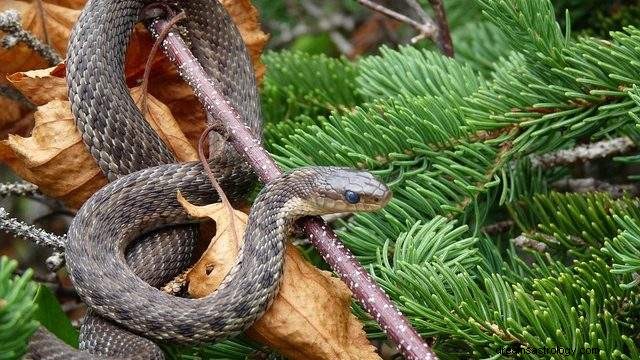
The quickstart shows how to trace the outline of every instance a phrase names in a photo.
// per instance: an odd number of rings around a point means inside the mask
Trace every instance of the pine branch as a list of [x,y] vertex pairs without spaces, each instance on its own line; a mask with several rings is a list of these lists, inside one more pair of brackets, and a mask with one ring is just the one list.
[[39,325],[37,321],[32,318],[37,306],[34,300],[36,292],[36,285],[30,280],[33,274],[33,270],[28,270],[20,276],[13,276],[14,272],[17,266],[17,262],[9,259],[5,256],[0,256],[0,319],[3,329],[0,333],[0,353],[3,358],[12,359],[19,359],[26,351],[26,346],[30,337]]
[[15,10],[8,10],[0,13],[0,30],[7,33],[0,41],[0,46],[8,49],[11,48],[20,42],[22,42],[37,53],[48,62],[49,66],[53,66],[63,61],[62,59],[52,47],[42,42],[29,32],[23,29],[19,13]]
[[[344,246],[330,228],[318,217],[303,219],[302,224],[311,241],[316,247],[325,260],[336,272],[351,290],[354,296],[388,333],[391,339],[396,342],[407,359],[426,360],[436,358],[429,347],[420,337],[407,320],[395,307],[387,295],[376,285],[371,277]],[[225,99],[190,52],[188,48],[179,35],[170,33],[163,43],[165,54],[176,65],[186,82],[199,90],[195,92],[200,99],[209,114],[222,121],[228,130],[233,146],[253,167],[261,181],[268,182],[283,174],[275,163],[240,120],[240,115]],[[150,26],[154,34],[161,33],[167,23],[163,20],[156,20]]]
[[0,230],[11,235],[22,238],[35,243],[36,245],[48,247],[52,248],[58,251],[63,251],[64,249],[65,237],[61,237],[47,232],[43,230],[24,223],[14,218],[10,218],[8,214],[4,208],[0,208]]

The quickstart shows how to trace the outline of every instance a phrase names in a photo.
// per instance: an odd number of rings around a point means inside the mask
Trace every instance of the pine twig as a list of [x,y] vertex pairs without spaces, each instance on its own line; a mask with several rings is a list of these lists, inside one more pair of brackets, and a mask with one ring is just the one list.
[[482,228],[482,232],[486,233],[488,235],[495,235],[503,233],[509,231],[515,224],[513,220],[504,220],[486,226]]
[[576,179],[569,178],[556,181],[551,184],[554,189],[558,191],[582,193],[589,192],[606,192],[610,194],[612,198],[617,199],[622,197],[626,194],[632,196],[636,196],[640,193],[640,189],[636,186],[632,184],[613,184],[600,180],[592,178],[582,178]]
[[11,195],[18,196],[31,196],[35,195],[38,191],[37,185],[31,183],[25,182],[16,182],[12,183],[0,183],[0,197],[6,197]]
[[52,66],[62,62],[61,56],[50,46],[42,42],[31,33],[23,29],[19,13],[15,10],[8,10],[0,13],[0,30],[7,33],[0,41],[0,46],[8,49],[21,42],[27,45],[27,46],[35,51],[47,61],[50,66]]
[[[436,359],[435,355],[407,320],[398,310],[384,291],[378,287],[365,269],[360,265],[352,254],[342,243],[331,229],[319,217],[305,217],[300,223],[314,245],[325,260],[347,285],[355,297],[381,326],[381,327],[398,346],[408,360],[427,360]],[[179,35],[171,31],[163,43],[163,49],[168,58],[180,70],[180,74],[185,81],[196,89],[195,93],[209,114],[223,123],[228,131],[229,139],[234,147],[253,167],[260,180],[266,183],[282,175],[281,171],[270,156],[241,120],[241,116],[229,103],[195,58]],[[148,26],[154,35],[162,32],[168,24],[166,20],[157,19]]]
[[614,139],[601,141],[589,144],[577,146],[571,149],[561,150],[547,154],[530,156],[531,162],[534,167],[549,168],[561,165],[569,165],[574,163],[603,158],[613,155],[626,153],[636,148],[636,146],[632,140],[627,137],[620,137]]
[[547,250],[547,244],[534,239],[523,233],[514,239],[512,240],[515,245],[521,248],[525,248],[534,250],[538,252],[543,253]]
[[62,252],[64,249],[65,237],[61,237],[47,232],[43,230],[24,223],[14,218],[10,218],[9,215],[4,208],[0,208],[0,230],[17,237],[23,238],[33,242],[38,245],[53,248],[57,251]]

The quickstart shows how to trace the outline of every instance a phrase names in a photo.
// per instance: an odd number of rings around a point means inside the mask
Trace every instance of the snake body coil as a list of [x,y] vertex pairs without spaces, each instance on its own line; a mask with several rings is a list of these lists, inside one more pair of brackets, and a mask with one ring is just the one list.
[[[283,248],[293,221],[301,216],[350,211],[374,211],[384,205],[390,197],[389,189],[366,172],[330,167],[312,167],[295,170],[266,185],[253,205],[237,262],[218,289],[203,299],[188,299],[171,296],[155,288],[175,275],[190,259],[194,236],[193,221],[177,202],[176,194],[179,190],[191,203],[202,204],[218,201],[218,197],[199,162],[176,164],[172,155],[146,122],[130,97],[124,78],[124,58],[130,35],[144,2],[91,0],[83,11],[70,40],[67,63],[67,76],[72,110],[83,139],[102,170],[112,182],[92,196],[79,211],[71,225],[65,250],[67,265],[75,287],[91,310],[83,325],[80,351],[67,347],[45,330],[39,330],[32,338],[29,349],[31,358],[52,359],[116,357],[121,358],[163,358],[162,351],[150,340],[189,343],[213,342],[239,334],[264,313],[275,296],[283,269]],[[260,139],[261,117],[255,79],[242,39],[225,10],[216,0],[185,0],[177,3],[186,14],[184,27],[194,54],[241,115],[256,137]],[[255,179],[252,171],[229,144],[223,143],[222,148],[210,161],[214,174],[230,199],[241,199]]]

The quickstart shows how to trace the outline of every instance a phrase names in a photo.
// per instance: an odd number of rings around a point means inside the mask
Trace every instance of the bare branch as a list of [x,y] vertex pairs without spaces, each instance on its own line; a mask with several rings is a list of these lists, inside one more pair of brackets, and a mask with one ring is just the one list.
[[26,182],[16,182],[14,183],[0,183],[0,197],[6,197],[11,195],[18,196],[31,196],[35,195],[38,191],[37,185]]
[[416,29],[419,34],[411,40],[414,43],[424,38],[428,38],[435,42],[440,50],[445,56],[454,57],[453,45],[444,7],[441,0],[429,0],[432,6],[436,17],[435,21],[427,14],[417,1],[413,0],[405,0],[406,4],[414,11],[421,21],[421,23],[405,15],[384,6],[371,0],[358,0],[359,3],[373,10],[383,14],[396,20],[409,25]]
[[580,193],[591,192],[607,192],[615,199],[623,197],[626,194],[632,196],[637,196],[640,192],[637,186],[630,184],[610,184],[610,183],[592,178],[584,178],[576,179],[566,178],[568,179],[559,180],[551,184],[554,189],[559,191]]
[[543,253],[547,250],[547,245],[544,243],[534,239],[523,233],[514,239],[512,240],[515,245],[521,248],[525,248],[532,249],[538,252]]
[[[331,39],[341,53],[347,55],[352,53],[353,47],[349,41],[339,32],[334,29],[329,31],[329,35]],[[302,0],[301,4],[303,8],[311,17],[319,19],[319,26],[320,28],[324,27],[327,28],[329,24],[325,24],[324,15],[323,11],[315,4],[310,1],[312,0]]]
[[453,44],[447,19],[446,14],[442,0],[429,0],[434,12],[438,30],[435,41],[439,48],[443,54],[449,57],[454,57],[454,51]]
[[[333,231],[319,217],[308,217],[300,220],[311,241],[325,260],[347,285],[355,297],[398,345],[405,357],[410,360],[427,360],[436,359],[435,354],[390,300],[387,294],[378,287],[365,269],[360,265],[352,254],[339,240]],[[194,92],[203,104],[209,114],[223,122],[228,131],[229,139],[234,147],[253,167],[260,180],[266,183],[282,175],[281,171],[262,146],[260,141],[245,127],[240,115],[226,100],[221,91],[208,76],[179,35],[171,31],[163,43],[163,49],[168,58],[180,69],[180,74],[186,82],[198,90]],[[157,20],[149,25],[153,34],[161,33],[168,22],[163,20]]]
[[58,251],[63,251],[64,249],[65,237],[58,236],[47,232],[43,230],[24,223],[14,218],[10,218],[9,215],[4,208],[0,208],[0,230],[12,235],[18,237],[31,241],[38,245],[53,248]]
[[419,37],[425,37],[433,39],[435,42],[435,37],[438,30],[436,23],[432,19],[428,18],[428,20],[423,23],[420,23],[403,14],[399,13],[373,1],[369,0],[358,0],[359,3],[373,10],[381,13],[396,20],[407,24],[415,28],[419,33]]
[[301,22],[292,27],[282,24],[272,24],[272,26],[280,31],[280,34],[271,41],[271,45],[276,47],[285,45],[303,35],[314,34],[322,32],[337,32],[337,30],[342,29],[349,31],[353,29],[355,23],[353,19],[342,14],[331,14],[320,19],[317,23],[312,25]]
[[495,235],[509,231],[515,224],[513,220],[504,220],[486,226],[482,228],[482,232],[486,233],[488,235]]
[[50,46],[42,42],[29,32],[23,29],[19,13],[15,10],[8,10],[0,13],[0,30],[7,33],[0,41],[0,46],[8,49],[16,45],[17,43],[22,42],[35,51],[47,61],[50,66],[52,66],[62,62],[62,59],[58,53]]
[[614,138],[616,139],[598,141],[600,142],[577,146],[572,149],[562,150],[546,154],[530,156],[531,162],[533,166],[545,168],[550,168],[561,165],[567,165],[579,162],[584,162],[590,160],[605,158],[612,155],[621,154],[629,152],[637,147],[632,140],[627,137]]

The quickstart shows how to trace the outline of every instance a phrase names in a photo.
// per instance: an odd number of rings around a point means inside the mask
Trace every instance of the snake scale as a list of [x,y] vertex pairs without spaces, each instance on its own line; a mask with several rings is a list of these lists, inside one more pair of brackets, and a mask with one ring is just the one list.
[[[28,357],[34,359],[161,359],[165,357],[156,342],[167,341],[190,344],[218,341],[241,333],[266,311],[273,300],[282,274],[284,245],[295,221],[298,217],[349,211],[374,211],[384,206],[391,196],[388,188],[368,172],[334,167],[307,167],[294,170],[267,184],[258,195],[251,209],[242,247],[234,266],[217,290],[200,300],[172,296],[157,289],[190,263],[197,229],[175,198],[178,190],[193,204],[211,203],[220,200],[199,162],[179,163],[147,123],[131,98],[124,77],[124,61],[129,39],[146,1],[89,0],[72,32],[67,57],[67,80],[72,111],[84,142],[101,169],[111,182],[91,197],[78,212],[70,227],[65,248],[67,265],[73,284],[89,309],[82,326],[79,351],[67,346],[45,329],[39,329],[30,340]],[[179,23],[194,55],[236,109],[257,139],[261,139],[261,112],[254,73],[241,36],[223,6],[216,0],[168,1],[166,5],[185,12],[187,18]],[[210,139],[211,148],[222,149],[211,153],[209,162],[219,183],[232,202],[242,199],[256,179],[250,167],[232,147],[219,136]]]

